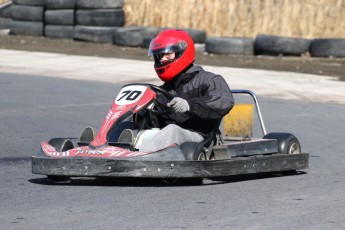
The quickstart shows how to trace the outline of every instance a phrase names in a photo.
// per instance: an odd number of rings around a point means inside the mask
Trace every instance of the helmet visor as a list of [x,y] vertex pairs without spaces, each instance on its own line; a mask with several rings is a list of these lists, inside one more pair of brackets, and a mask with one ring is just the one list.
[[150,44],[148,52],[148,56],[151,56],[161,54],[170,53],[174,52],[177,53],[182,51],[186,49],[187,48],[187,44],[185,41],[171,37],[160,37],[153,39]]

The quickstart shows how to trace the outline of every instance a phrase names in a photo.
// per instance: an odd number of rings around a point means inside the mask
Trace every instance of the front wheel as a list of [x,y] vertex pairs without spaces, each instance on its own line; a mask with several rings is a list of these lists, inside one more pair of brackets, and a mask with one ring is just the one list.
[[54,147],[57,152],[63,152],[71,149],[75,147],[74,146],[71,140],[67,138],[53,138],[47,143]]
[[[52,138],[48,143],[55,148],[57,152],[64,152],[69,150],[73,148],[74,146],[71,140],[67,138]],[[70,177],[64,176],[47,175],[48,179],[55,183],[66,182],[70,180]]]

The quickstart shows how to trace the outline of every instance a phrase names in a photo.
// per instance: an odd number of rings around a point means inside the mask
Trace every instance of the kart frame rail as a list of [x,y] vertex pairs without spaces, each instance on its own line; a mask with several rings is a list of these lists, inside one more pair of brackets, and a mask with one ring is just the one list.
[[309,154],[307,153],[289,155],[285,154],[262,155],[258,155],[247,157],[241,157],[224,160],[200,161],[150,161],[128,160],[110,159],[88,158],[60,158],[32,157],[32,172],[36,174],[74,177],[123,177],[146,178],[205,178],[220,177],[247,174],[274,172],[286,172],[300,170],[308,168],[309,164]]

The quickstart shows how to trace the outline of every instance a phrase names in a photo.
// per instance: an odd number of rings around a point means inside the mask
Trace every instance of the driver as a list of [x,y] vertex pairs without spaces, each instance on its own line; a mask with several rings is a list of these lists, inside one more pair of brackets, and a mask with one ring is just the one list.
[[[145,152],[158,150],[175,143],[180,145],[184,142],[201,142],[219,123],[223,116],[227,114],[232,108],[234,104],[234,100],[229,87],[223,77],[210,72],[205,71],[201,66],[194,64],[195,58],[195,51],[194,42],[187,32],[177,29],[169,29],[161,32],[152,40],[147,54],[154,57],[154,67],[158,77],[165,83],[160,87],[175,96],[171,101],[167,101],[167,105],[175,112],[169,115],[157,117],[159,125],[162,129],[150,140],[142,144],[138,150]],[[158,100],[164,100],[160,96]]]

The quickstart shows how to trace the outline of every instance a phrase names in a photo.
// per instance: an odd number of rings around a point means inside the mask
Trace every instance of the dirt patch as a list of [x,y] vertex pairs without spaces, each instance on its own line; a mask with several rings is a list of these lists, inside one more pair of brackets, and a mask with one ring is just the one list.
[[[306,56],[300,57],[290,57],[254,56],[241,56],[204,54],[203,47],[199,47],[197,52],[196,63],[204,65],[210,65],[243,68],[259,69],[285,71],[339,77],[339,80],[345,81],[345,58],[314,58]],[[101,44],[77,41],[57,39],[51,39],[43,37],[16,36],[6,35],[0,35],[0,49],[24,50],[29,51],[60,53],[78,55],[106,57],[145,60],[150,60],[147,56],[147,49],[141,48],[133,48],[121,47],[109,44]]]

